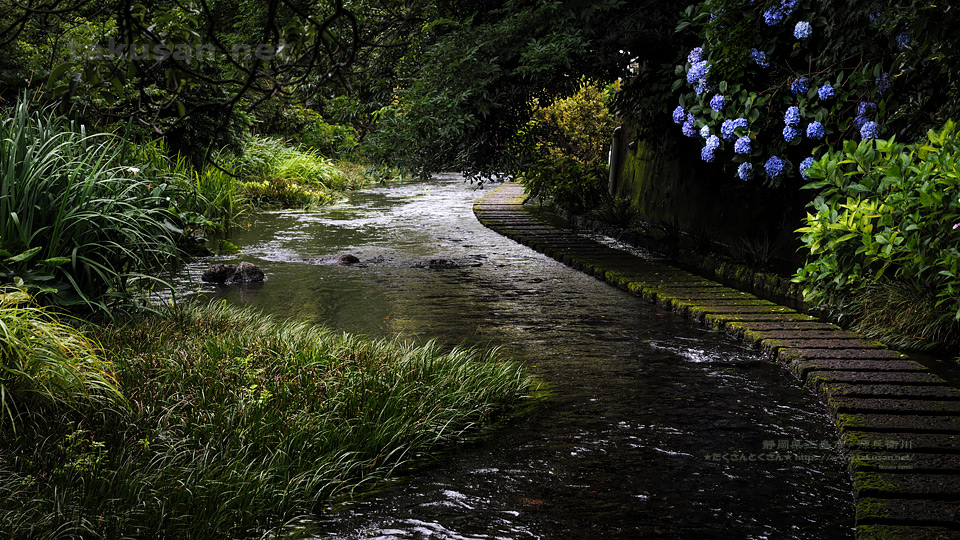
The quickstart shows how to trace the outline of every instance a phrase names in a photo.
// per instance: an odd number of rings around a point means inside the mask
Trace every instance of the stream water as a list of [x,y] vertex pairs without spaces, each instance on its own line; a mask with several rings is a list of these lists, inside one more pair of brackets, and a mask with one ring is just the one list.
[[[454,176],[440,176],[425,182],[400,183],[355,193],[343,204],[316,212],[282,212],[260,215],[255,226],[230,239],[243,249],[241,256],[206,258],[187,267],[176,283],[181,293],[208,295],[258,307],[281,318],[292,317],[374,337],[393,337],[500,347],[504,355],[522,362],[553,391],[545,402],[482,439],[461,446],[413,474],[307,522],[297,536],[309,538],[563,539],[572,538],[840,538],[852,536],[853,510],[850,481],[837,446],[837,435],[822,405],[782,369],[729,338],[660,309],[487,230],[473,217],[472,202],[486,193]],[[253,261],[265,271],[268,280],[256,287],[200,285],[199,275],[211,262]],[[359,257],[360,266],[330,264],[344,252]]]

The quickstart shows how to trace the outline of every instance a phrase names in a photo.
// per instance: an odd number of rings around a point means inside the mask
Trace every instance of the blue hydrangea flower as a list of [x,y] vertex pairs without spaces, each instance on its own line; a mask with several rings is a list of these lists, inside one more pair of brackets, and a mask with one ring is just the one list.
[[795,38],[800,39],[805,39],[809,37],[812,33],[812,26],[808,21],[802,21],[797,23],[794,30],[794,34]]
[[749,125],[747,120],[741,117],[734,120],[733,119],[733,124],[734,128],[748,128]]
[[764,52],[757,49],[753,48],[750,54],[750,58],[758,65],[763,68],[768,68],[770,65]]
[[737,154],[746,155],[751,153],[751,139],[747,136],[742,136],[737,139],[734,146],[734,152]]
[[720,141],[719,137],[715,135],[712,135],[706,139],[706,147],[717,149],[720,145]]
[[709,125],[705,125],[700,128],[699,133],[701,137],[705,139],[709,137],[711,135]]
[[823,101],[826,101],[835,98],[835,92],[830,84],[823,84],[818,90],[818,98]]
[[702,60],[693,64],[687,74],[687,83],[694,84],[703,79],[709,74],[710,66],[709,62],[705,60]]
[[886,18],[882,12],[878,11],[875,11],[868,14],[868,19],[871,25],[876,25],[885,22]]
[[876,109],[876,104],[871,102],[859,102],[857,112],[858,116],[865,116],[872,112]]
[[674,110],[672,114],[673,121],[677,124],[682,124],[684,121],[686,116],[686,112],[683,106],[678,106]]
[[878,95],[882,95],[889,90],[891,83],[889,73],[884,72],[880,76],[876,78],[876,83]]
[[785,17],[789,17],[793,13],[797,6],[800,0],[782,0],[780,8],[783,13]]
[[763,15],[765,23],[769,26],[774,26],[778,24],[782,21],[784,17],[784,13],[777,7],[771,7],[765,11]]
[[898,50],[902,50],[901,51],[912,44],[912,36],[907,32],[902,32],[896,36],[895,40]]
[[873,121],[867,121],[860,129],[860,134],[862,139],[865,140],[877,138],[878,134],[878,129],[879,127],[877,123]]
[[824,127],[819,121],[814,121],[809,123],[806,129],[806,136],[811,139],[818,140],[822,139],[825,135]]
[[782,132],[785,142],[791,142],[796,139],[799,134],[798,130],[792,126],[788,125],[783,128]]
[[870,120],[866,116],[858,115],[853,122],[855,129],[859,132],[863,125],[867,123]]
[[792,126],[798,126],[801,118],[799,108],[796,106],[790,106],[787,110],[784,116],[784,121],[785,125]]
[[765,171],[770,178],[777,178],[783,173],[784,169],[784,161],[776,156],[771,156],[764,165]]
[[806,157],[801,163],[799,167],[800,175],[805,179],[809,179],[809,177],[806,173],[807,170],[812,167],[814,161],[814,157]]
[[742,163],[738,168],[738,175],[740,179],[744,181],[750,181],[753,177],[753,167],[751,163]]
[[730,119],[723,120],[721,127],[720,132],[724,140],[730,140],[733,136],[735,127],[734,125],[734,121]]
[[719,112],[722,111],[725,105],[725,97],[720,94],[715,94],[710,101],[710,107],[714,110]]
[[714,161],[715,155],[715,149],[708,146],[704,146],[701,151],[701,157],[703,161],[709,163]]
[[712,90],[712,86],[708,78],[699,79],[695,88],[696,95],[701,95],[707,93]]
[[701,47],[697,47],[693,49],[688,55],[687,60],[690,64],[695,64],[703,60],[703,51]]
[[809,87],[809,83],[806,77],[798,77],[791,83],[790,88],[791,92],[798,94],[807,92]]
[[694,120],[692,115],[688,115],[687,119],[682,126],[682,132],[685,136],[690,137],[694,137],[698,136],[698,132],[694,124]]

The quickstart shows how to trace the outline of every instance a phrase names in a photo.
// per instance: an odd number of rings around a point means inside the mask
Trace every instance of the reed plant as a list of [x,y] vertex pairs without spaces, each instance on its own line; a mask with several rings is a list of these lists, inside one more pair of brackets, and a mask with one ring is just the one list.
[[123,163],[135,165],[141,177],[156,186],[163,186],[171,195],[171,209],[178,219],[181,226],[189,234],[229,233],[230,229],[241,222],[251,212],[252,207],[242,188],[239,178],[229,169],[209,165],[198,171],[184,155],[178,153],[172,155],[164,139],[160,138],[135,144],[128,141],[121,158]]
[[157,267],[177,258],[176,228],[170,220],[169,201],[163,192],[136,176],[136,170],[117,165],[117,156],[122,146],[120,138],[107,134],[88,134],[83,125],[65,121],[53,115],[30,111],[27,102],[20,102],[0,124],[0,283],[14,283],[59,305],[83,305],[104,312],[130,298],[130,284],[143,270]]
[[418,346],[398,341],[372,341],[298,323],[281,323],[255,312],[219,305],[185,307],[96,330],[95,334],[116,366],[118,380],[132,406],[127,414],[106,410],[96,415],[37,419],[36,424],[0,441],[0,530],[21,537],[49,536],[203,538],[265,536],[320,510],[333,499],[391,474],[396,468],[476,430],[517,403],[533,386],[518,364],[500,359],[495,352],[458,348],[446,352],[434,343]]

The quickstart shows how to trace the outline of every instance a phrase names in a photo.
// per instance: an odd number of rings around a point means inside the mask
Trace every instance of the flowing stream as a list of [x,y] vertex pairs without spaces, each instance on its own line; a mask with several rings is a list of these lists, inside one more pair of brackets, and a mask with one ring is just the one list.
[[[837,444],[837,435],[821,403],[784,370],[727,337],[655,307],[488,230],[473,217],[472,202],[486,193],[450,174],[422,182],[399,183],[355,193],[343,204],[316,212],[280,212],[261,215],[254,226],[230,239],[244,250],[239,256],[211,257],[188,266],[176,282],[181,293],[208,295],[260,308],[279,317],[310,321],[374,337],[402,336],[412,340],[500,347],[503,355],[523,362],[551,389],[550,397],[528,414],[512,419],[488,436],[469,443],[351,503],[343,504],[304,524],[298,538],[566,539],[571,538],[840,538],[852,536],[853,510],[850,481]],[[210,263],[242,261],[256,262],[269,277],[260,287],[200,285],[199,275]],[[359,257],[361,265],[333,265],[335,257],[347,252]]]

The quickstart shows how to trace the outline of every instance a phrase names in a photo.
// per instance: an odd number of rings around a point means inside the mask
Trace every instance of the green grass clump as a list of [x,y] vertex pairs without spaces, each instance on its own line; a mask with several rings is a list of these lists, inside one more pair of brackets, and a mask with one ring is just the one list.
[[5,433],[0,447],[0,530],[18,537],[82,535],[88,537],[234,537],[265,533],[320,509],[332,497],[384,477],[422,453],[459,438],[517,403],[532,385],[518,364],[497,359],[495,353],[458,348],[446,353],[433,343],[421,347],[396,341],[371,341],[301,324],[277,322],[254,312],[219,305],[181,308],[94,332],[116,366],[117,378],[131,405],[129,412],[107,408],[87,414],[37,417],[13,434]]
[[232,166],[238,171],[243,181],[242,187],[247,196],[261,206],[308,207],[328,204],[336,199],[339,192],[362,187],[356,176],[347,174],[318,152],[307,148],[291,146],[276,138],[249,138],[244,147],[243,156],[236,159]]
[[85,405],[122,405],[125,401],[117,388],[111,364],[103,359],[97,346],[74,328],[60,322],[45,310],[34,305],[28,295],[16,289],[0,289],[0,429],[15,430],[19,417],[48,412],[52,409]]

